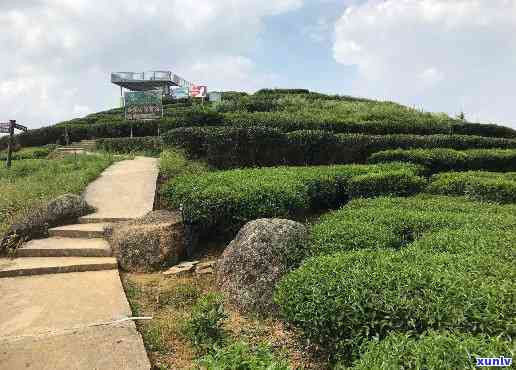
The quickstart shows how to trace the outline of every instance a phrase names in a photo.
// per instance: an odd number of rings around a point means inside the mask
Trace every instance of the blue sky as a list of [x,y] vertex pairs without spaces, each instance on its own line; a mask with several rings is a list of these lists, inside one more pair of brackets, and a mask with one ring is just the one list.
[[277,0],[265,2],[260,0],[113,0],[101,3],[90,0],[3,0],[0,4],[0,45],[0,94],[1,120],[14,119],[34,128],[117,106],[119,90],[109,82],[110,71],[166,69],[212,89],[253,91],[268,87],[299,87],[332,94],[351,95],[395,101],[429,111],[442,112],[454,115],[464,111],[470,121],[502,123],[516,128],[516,72],[516,0]]

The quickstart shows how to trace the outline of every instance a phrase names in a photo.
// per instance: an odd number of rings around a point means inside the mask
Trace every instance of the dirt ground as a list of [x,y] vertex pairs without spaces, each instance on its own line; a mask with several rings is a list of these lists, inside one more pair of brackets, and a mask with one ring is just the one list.
[[[151,362],[155,369],[190,369],[195,368],[195,360],[199,358],[199,354],[195,350],[181,334],[181,328],[184,320],[188,318],[191,307],[201,295],[218,291],[213,274],[200,275],[192,274],[176,277],[168,277],[160,273],[127,273],[122,275],[123,284],[134,314],[141,316],[152,316],[153,320],[138,321],[137,326],[143,337]],[[311,351],[303,345],[302,339],[293,330],[286,328],[281,320],[270,318],[261,318],[242,315],[232,306],[225,304],[224,308],[228,316],[224,328],[233,339],[246,341],[251,344],[269,343],[274,352],[287,356],[293,369],[322,369],[327,368],[321,362],[313,359],[310,355]],[[216,259],[221,251],[219,247],[199,259],[203,261],[208,261]]]

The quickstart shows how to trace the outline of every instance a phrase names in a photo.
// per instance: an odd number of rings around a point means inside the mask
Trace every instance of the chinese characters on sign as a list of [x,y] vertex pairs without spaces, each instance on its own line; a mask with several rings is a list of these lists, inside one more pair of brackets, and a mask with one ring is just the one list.
[[161,91],[138,91],[136,92],[125,92],[124,98],[125,104],[125,117],[129,120],[149,120],[162,118],[163,114],[162,94]]
[[207,86],[203,86],[193,85],[190,90],[190,96],[200,98],[205,98],[207,95]]

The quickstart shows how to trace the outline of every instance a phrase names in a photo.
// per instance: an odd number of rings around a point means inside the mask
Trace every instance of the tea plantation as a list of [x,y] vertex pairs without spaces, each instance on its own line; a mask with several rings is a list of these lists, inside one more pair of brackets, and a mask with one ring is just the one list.
[[[299,331],[308,347],[332,366],[361,369],[426,369],[475,368],[475,357],[514,357],[516,326],[516,130],[499,125],[470,123],[441,114],[423,112],[397,104],[343,96],[329,96],[302,90],[261,90],[254,94],[226,92],[221,103],[201,105],[192,101],[166,102],[164,119],[151,122],[127,122],[119,108],[17,135],[17,143],[23,147],[62,143],[65,126],[72,140],[97,138],[97,149],[112,153],[143,153],[161,156],[159,198],[163,207],[181,211],[185,225],[201,240],[216,237],[229,241],[246,222],[267,216],[305,221],[310,231],[309,243],[292,257],[291,271],[277,284],[274,295],[281,320]],[[128,138],[132,129],[135,138]]]

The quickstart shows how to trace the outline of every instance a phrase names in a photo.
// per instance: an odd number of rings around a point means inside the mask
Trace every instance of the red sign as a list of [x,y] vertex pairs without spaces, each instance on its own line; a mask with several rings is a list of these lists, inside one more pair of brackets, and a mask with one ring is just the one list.
[[207,86],[203,86],[193,85],[190,89],[190,96],[195,97],[203,97],[203,98],[207,96]]

